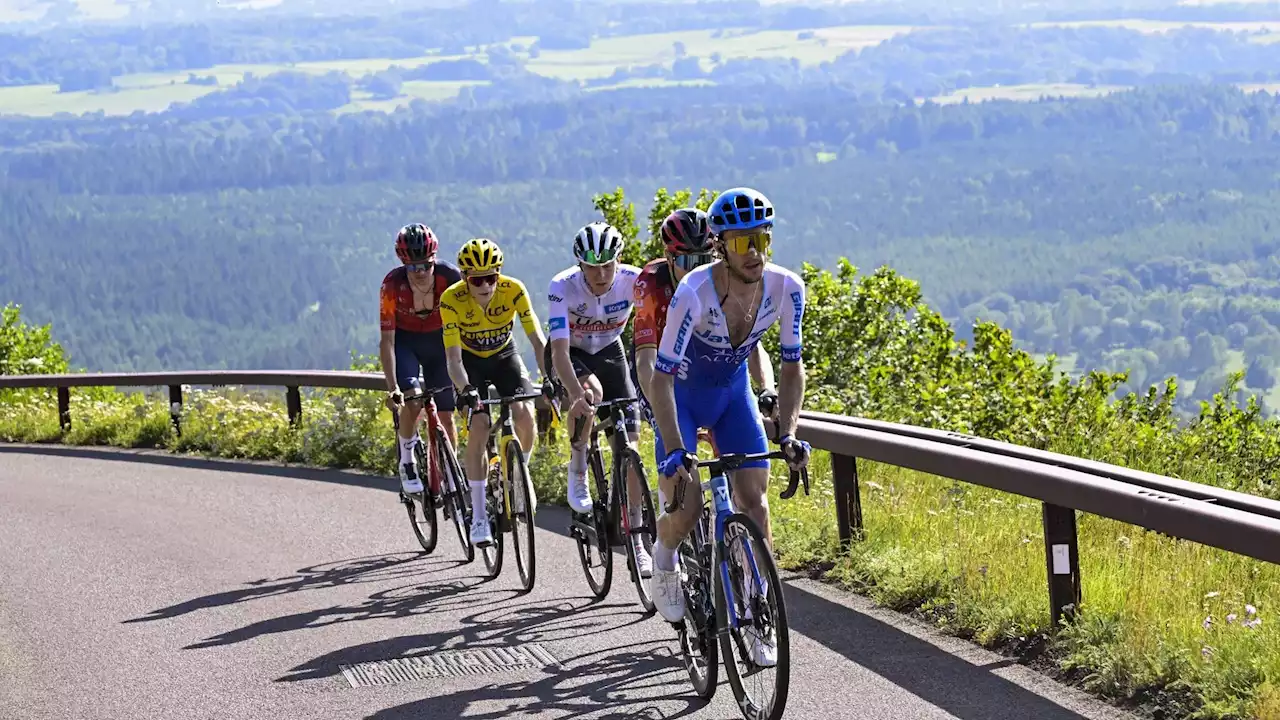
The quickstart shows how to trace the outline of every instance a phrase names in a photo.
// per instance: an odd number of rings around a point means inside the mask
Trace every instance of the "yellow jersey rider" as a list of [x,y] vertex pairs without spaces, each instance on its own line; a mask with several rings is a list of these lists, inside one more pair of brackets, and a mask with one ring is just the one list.
[[[446,289],[439,302],[448,372],[455,387],[462,388],[457,397],[458,408],[470,407],[473,413],[466,450],[465,465],[472,495],[473,520],[470,532],[472,543],[481,548],[493,542],[486,512],[486,444],[483,439],[489,431],[490,419],[485,406],[479,405],[482,394],[487,395],[487,386],[491,381],[500,395],[505,397],[534,392],[530,378],[513,340],[516,315],[532,345],[542,376],[548,375],[542,367],[545,339],[523,282],[501,274],[504,253],[492,240],[477,237],[464,244],[458,254],[458,265],[463,279]],[[530,401],[512,404],[511,410],[516,433],[527,459],[535,439],[535,425]]]

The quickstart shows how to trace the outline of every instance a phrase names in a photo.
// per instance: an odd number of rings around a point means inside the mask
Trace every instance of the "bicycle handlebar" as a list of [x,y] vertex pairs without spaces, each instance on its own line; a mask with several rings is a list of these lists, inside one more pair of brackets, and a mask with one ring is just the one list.
[[490,406],[508,404],[528,400],[536,399],[543,396],[541,392],[535,392],[531,393],[525,393],[494,399],[481,400],[480,404],[484,406]]
[[[755,460],[788,460],[787,456],[780,450],[760,453],[730,453],[706,460],[699,460],[695,462],[696,467],[709,467],[716,466],[723,471],[739,469],[744,463]],[[784,500],[792,498],[802,482],[805,494],[810,495],[810,485],[807,467],[791,471],[787,487],[780,493],[779,498]],[[663,506],[667,513],[675,513],[683,503],[684,485],[686,484],[682,481],[677,484],[674,498]]]

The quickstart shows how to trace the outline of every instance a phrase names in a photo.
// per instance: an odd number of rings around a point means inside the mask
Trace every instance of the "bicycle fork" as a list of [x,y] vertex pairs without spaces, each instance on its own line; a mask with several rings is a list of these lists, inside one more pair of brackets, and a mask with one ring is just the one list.
[[[717,635],[722,635],[732,630],[740,630],[742,617],[738,614],[733,582],[730,576],[730,563],[727,557],[725,537],[725,527],[729,518],[736,512],[730,495],[727,474],[721,473],[712,477],[703,487],[711,490],[714,507],[714,548],[713,565],[718,573],[724,595],[723,616],[717,624]],[[744,574],[749,571],[751,575],[751,581],[756,587],[758,593],[763,594],[764,591],[750,543],[745,541],[742,548],[745,555],[745,567],[740,568]]]

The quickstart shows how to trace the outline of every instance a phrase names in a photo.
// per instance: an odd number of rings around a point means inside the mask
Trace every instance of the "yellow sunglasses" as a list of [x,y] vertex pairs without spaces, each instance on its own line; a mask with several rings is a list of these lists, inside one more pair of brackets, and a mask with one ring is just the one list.
[[767,230],[758,230],[753,232],[724,239],[725,249],[735,254],[745,254],[753,247],[762,254],[768,253],[771,243],[771,232]]

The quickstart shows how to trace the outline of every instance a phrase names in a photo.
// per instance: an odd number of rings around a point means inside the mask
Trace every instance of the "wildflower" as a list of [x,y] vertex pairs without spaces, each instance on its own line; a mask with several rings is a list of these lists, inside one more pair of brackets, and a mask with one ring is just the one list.
[[1235,620],[1239,617],[1234,613],[1230,613],[1225,617],[1227,624],[1233,624]]
[[1257,613],[1256,607],[1251,604],[1246,604],[1245,607],[1246,614],[1247,614],[1251,617],[1255,616]]
[[1208,630],[1212,627],[1213,622],[1212,615],[1208,615],[1205,619],[1202,624],[1203,625],[1203,629]]

